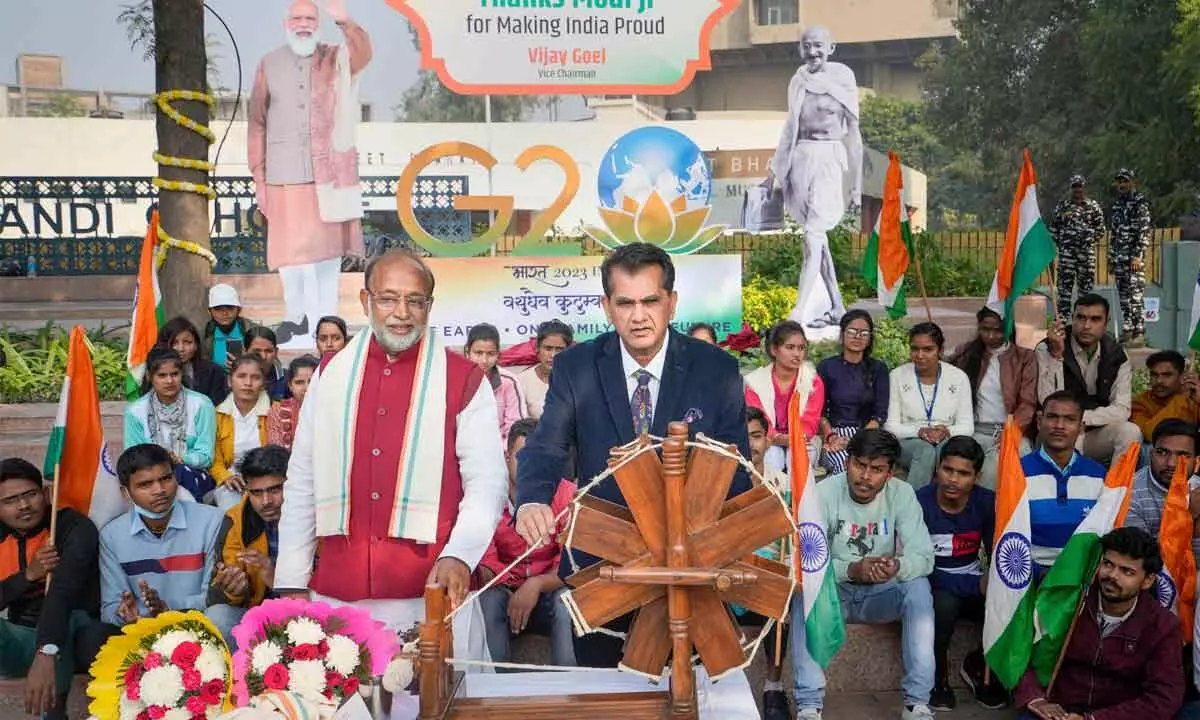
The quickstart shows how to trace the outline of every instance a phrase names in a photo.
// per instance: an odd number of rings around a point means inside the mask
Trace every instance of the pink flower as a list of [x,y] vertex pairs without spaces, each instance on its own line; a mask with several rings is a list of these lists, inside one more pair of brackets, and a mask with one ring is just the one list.
[[346,678],[342,686],[342,691],[344,696],[349,697],[359,690],[359,680],[354,675]]
[[155,652],[151,652],[144,659],[143,663],[145,670],[154,669],[160,667],[164,664],[164,657],[159,653]]
[[171,662],[175,665],[181,668],[192,668],[195,664],[201,653],[202,649],[200,643],[188,641],[181,643],[176,647],[171,656]]
[[214,679],[205,684],[201,689],[200,692],[205,701],[206,705],[212,705],[220,702],[226,690],[226,686],[224,681],[220,679]]
[[325,659],[327,655],[329,650],[329,646],[327,641],[323,639],[320,642],[317,647],[318,653],[320,659]]
[[205,714],[208,705],[200,695],[193,695],[187,699],[185,707],[188,711],[194,715],[201,715]]
[[166,714],[167,710],[164,706],[154,705],[148,708],[147,710],[150,720],[161,720]]
[[291,653],[292,659],[299,661],[310,661],[319,659],[319,652],[318,645],[312,644],[302,644],[294,646]]
[[124,683],[127,687],[132,684],[139,684],[142,677],[144,675],[145,669],[141,663],[135,663],[128,668],[124,677]]
[[144,710],[138,714],[136,720],[150,720],[149,712]]
[[200,672],[194,668],[185,669],[182,675],[182,680],[184,688],[187,692],[195,692],[200,690],[203,681]]
[[290,680],[290,676],[286,667],[282,664],[276,663],[268,668],[263,677],[263,681],[266,688],[273,690],[286,690]]

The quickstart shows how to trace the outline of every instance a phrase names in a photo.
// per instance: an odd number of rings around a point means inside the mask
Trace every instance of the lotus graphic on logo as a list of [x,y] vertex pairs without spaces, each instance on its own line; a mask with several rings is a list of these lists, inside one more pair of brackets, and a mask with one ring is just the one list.
[[611,250],[639,241],[654,244],[673,254],[690,254],[698,251],[720,236],[726,226],[704,227],[709,215],[712,184],[711,170],[701,150],[690,138],[671,128],[652,126],[635,130],[619,138],[607,152],[599,168],[598,183],[601,216],[607,228],[585,227],[585,232],[599,244]]

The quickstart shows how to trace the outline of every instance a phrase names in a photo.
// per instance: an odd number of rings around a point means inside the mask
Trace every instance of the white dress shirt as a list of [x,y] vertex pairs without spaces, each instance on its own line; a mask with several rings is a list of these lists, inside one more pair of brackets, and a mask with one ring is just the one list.
[[650,374],[651,378],[648,385],[651,401],[652,414],[658,410],[658,396],[665,365],[667,349],[670,338],[669,333],[667,338],[658,352],[645,367],[638,363],[627,350],[623,342],[620,342],[622,365],[627,388],[627,395],[632,405],[633,395],[638,386],[637,375],[639,371],[644,370]]

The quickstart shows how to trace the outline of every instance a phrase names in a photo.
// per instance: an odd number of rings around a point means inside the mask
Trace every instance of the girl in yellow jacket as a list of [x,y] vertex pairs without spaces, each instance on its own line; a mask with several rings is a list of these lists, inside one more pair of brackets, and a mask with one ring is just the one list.
[[216,439],[210,473],[218,486],[212,495],[211,502],[225,511],[241,502],[244,484],[237,467],[246,453],[267,443],[267,417],[271,409],[271,402],[265,389],[265,376],[260,360],[251,354],[235,359],[230,376],[231,393],[216,409]]

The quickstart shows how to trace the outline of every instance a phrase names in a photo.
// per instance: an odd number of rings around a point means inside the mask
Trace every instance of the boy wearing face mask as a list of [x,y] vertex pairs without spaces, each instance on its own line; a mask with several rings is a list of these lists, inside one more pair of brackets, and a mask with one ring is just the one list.
[[158,445],[143,444],[127,448],[118,459],[117,473],[123,494],[133,507],[107,524],[100,532],[101,620],[119,627],[143,617],[154,617],[169,610],[204,610],[216,560],[216,545],[223,514],[215,508],[193,502],[179,502],[173,464],[170,455]]

